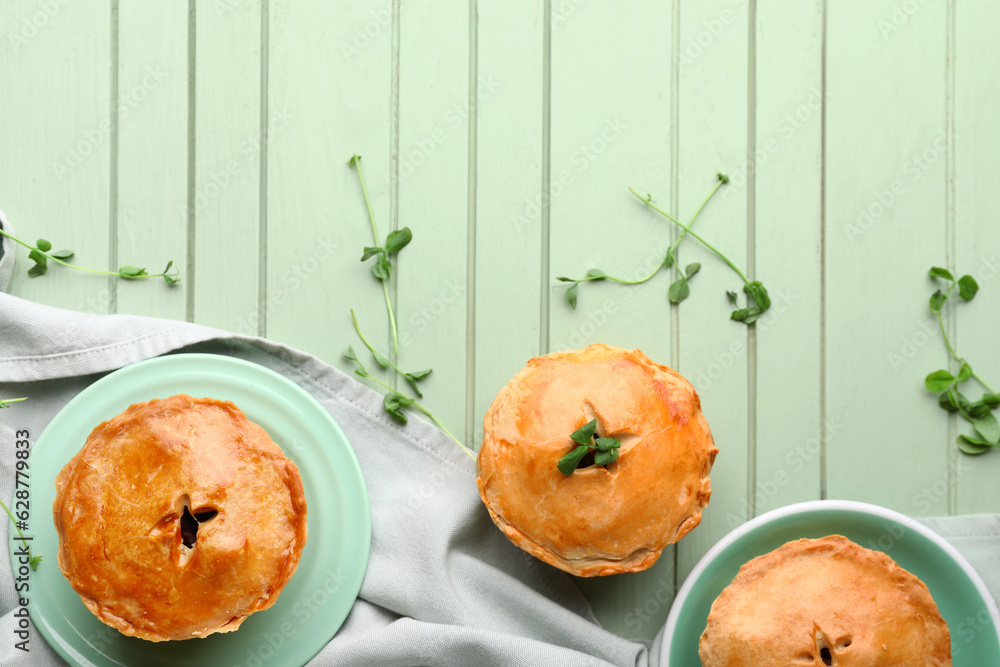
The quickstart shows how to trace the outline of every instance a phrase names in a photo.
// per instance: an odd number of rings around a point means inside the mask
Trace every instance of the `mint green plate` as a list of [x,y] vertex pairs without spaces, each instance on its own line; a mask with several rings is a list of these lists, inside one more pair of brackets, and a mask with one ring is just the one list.
[[671,667],[699,667],[698,646],[713,601],[733,579],[744,563],[799,538],[817,538],[832,534],[841,534],[867,548],[885,552],[902,567],[919,577],[928,587],[950,629],[954,667],[982,667],[986,665],[1000,665],[999,614],[995,603],[980,577],[954,547],[927,527],[904,515],[878,506],[858,502],[830,500],[800,503],[769,512],[741,526],[721,540],[699,562],[682,585],[672,606],[661,640],[661,662]]
[[[342,624],[358,595],[366,570],[371,537],[370,509],[365,484],[357,459],[341,429],[322,406],[298,385],[263,366],[224,356],[200,354],[175,354],[147,360],[110,373],[77,395],[51,421],[32,448],[29,461],[32,484],[32,551],[45,559],[31,575],[30,616],[43,637],[65,660],[74,665],[157,667],[244,665],[304,665],[327,644]],[[233,401],[253,421],[263,427],[300,470],[308,504],[309,536],[296,572],[272,608],[251,615],[237,631],[200,639],[155,643],[127,637],[103,624],[89,612],[60,572],[56,560],[58,541],[51,515],[55,492],[54,477],[84,443],[93,428],[134,403],[181,393]],[[11,552],[20,543],[11,541]]]

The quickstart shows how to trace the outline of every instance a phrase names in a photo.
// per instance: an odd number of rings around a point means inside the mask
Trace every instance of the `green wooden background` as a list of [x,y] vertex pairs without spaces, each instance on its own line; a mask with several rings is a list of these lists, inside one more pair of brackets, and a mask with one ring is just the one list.
[[[845,498],[874,502],[914,516],[1000,511],[1000,453],[971,459],[958,454],[953,441],[964,426],[938,409],[921,380],[947,360],[928,308],[930,265],[944,265],[979,278],[980,297],[948,314],[949,335],[985,378],[999,378],[997,173],[1000,54],[995,42],[1000,6],[991,1],[857,0],[632,0],[628,3],[593,0],[355,0],[195,0],[157,3],[138,0],[5,0],[0,6],[0,203],[19,234],[75,249],[77,262],[102,268],[135,263],[155,270],[173,258],[183,276],[180,285],[113,281],[57,269],[31,280],[23,251],[10,292],[40,302],[82,311],[155,315],[264,336],[308,351],[346,370],[339,353],[356,340],[347,311],[352,307],[384,350],[388,340],[382,290],[358,258],[372,237],[350,156],[360,152],[381,233],[409,225],[415,240],[401,254],[390,285],[402,336],[400,364],[409,369],[432,367],[424,402],[466,443],[477,445],[484,413],[496,392],[532,355],[598,341],[637,348],[684,373],[696,385],[720,451],[712,476],[714,493],[701,525],[646,573],[580,582],[606,627],[628,636],[653,637],[667,615],[670,597],[704,552],[731,528],[762,512],[804,499]],[[630,184],[686,219],[711,187],[718,170],[732,178],[697,222],[698,229],[769,287],[775,305],[754,330],[730,321],[725,292],[741,286],[733,273],[689,239],[680,248],[681,263],[702,262],[690,299],[678,307],[667,303],[668,274],[633,289],[596,282],[582,286],[577,310],[568,309],[555,275],[581,276],[590,266],[633,278],[657,263],[677,231],[628,195]]]

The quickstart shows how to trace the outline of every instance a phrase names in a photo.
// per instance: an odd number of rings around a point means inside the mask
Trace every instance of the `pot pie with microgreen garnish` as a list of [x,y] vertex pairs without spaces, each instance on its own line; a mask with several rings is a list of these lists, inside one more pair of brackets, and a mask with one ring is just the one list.
[[597,343],[580,350],[558,352],[531,359],[496,396],[484,419],[484,438],[477,460],[477,486],[492,519],[511,542],[540,559],[571,574],[587,577],[645,570],[658,559],[664,547],[680,539],[698,525],[711,493],[709,473],[717,452],[697,394],[689,382],[669,367],[656,364],[641,352]]
[[250,614],[271,607],[297,568],[307,536],[306,501],[298,469],[259,425],[252,423],[232,402],[181,395],[134,404],[120,414],[94,428],[84,446],[57,475],[54,517],[59,538],[58,565],[89,610],[108,625],[127,635],[152,641],[179,640],[236,630]]
[[730,585],[714,601],[698,648],[703,667],[784,667],[804,665],[819,667],[943,667],[952,665],[949,630],[924,582],[897,565],[886,553],[869,550],[837,534],[818,539],[799,539],[745,563]]

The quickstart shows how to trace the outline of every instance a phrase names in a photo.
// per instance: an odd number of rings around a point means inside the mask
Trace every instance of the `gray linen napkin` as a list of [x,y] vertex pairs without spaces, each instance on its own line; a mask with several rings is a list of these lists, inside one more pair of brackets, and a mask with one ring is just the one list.
[[[434,427],[415,417],[403,428],[385,416],[379,395],[315,357],[263,339],[241,336],[188,323],[120,315],[88,315],[44,306],[4,294],[12,271],[13,245],[5,239],[0,246],[0,397],[30,395],[30,400],[0,413],[0,481],[0,497],[10,500],[14,484],[12,422],[37,434],[71,398],[102,375],[133,362],[174,351],[218,353],[250,360],[288,377],[316,397],[342,427],[359,458],[371,500],[373,532],[369,565],[360,595],[343,627],[310,665],[444,666],[539,665],[566,667],[609,665],[645,667],[659,665],[658,643],[624,639],[600,628],[591,610],[570,577],[538,561],[511,545],[491,523],[475,489],[473,463]],[[951,540],[983,576],[996,598],[1000,589],[1000,516],[974,516],[926,520],[929,526]],[[33,628],[30,654],[13,648],[16,601],[8,551],[0,551],[0,665],[64,665]],[[413,493],[425,501],[414,510],[405,503]],[[0,226],[11,229],[0,211]],[[428,498],[427,483],[435,489]]]

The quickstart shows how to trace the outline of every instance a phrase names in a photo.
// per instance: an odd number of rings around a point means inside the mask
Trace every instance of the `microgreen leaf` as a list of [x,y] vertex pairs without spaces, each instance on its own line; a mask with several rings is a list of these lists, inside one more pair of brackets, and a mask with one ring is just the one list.
[[169,274],[170,269],[173,265],[173,261],[170,260],[161,274],[165,281],[169,285],[173,285],[179,283],[179,278],[176,277],[177,274]]
[[959,296],[965,301],[971,301],[979,290],[978,282],[970,275],[966,275],[958,280],[959,292]]
[[587,278],[598,280],[599,279],[603,279],[608,277],[607,273],[600,269],[596,268],[588,269],[587,274],[586,273]]
[[131,279],[138,278],[147,275],[146,269],[133,266],[124,266],[119,268],[118,272],[121,277]]
[[407,407],[413,404],[414,400],[399,393],[393,391],[386,394],[383,401],[384,409],[395,418],[402,423],[406,424],[408,420],[407,416],[402,412],[402,408]]
[[374,358],[379,366],[383,368],[389,368],[391,362],[385,355],[376,349],[372,347],[371,351]]
[[980,418],[986,416],[991,410],[990,406],[982,402],[970,404],[967,410],[969,417],[973,419]]
[[348,346],[347,350],[341,355],[346,359],[354,362],[356,365],[355,373],[362,377],[372,377],[361,361],[357,357],[355,352],[352,346]]
[[938,400],[939,406],[943,409],[949,412],[956,412],[959,410],[958,406],[953,400],[951,391],[945,391],[940,394]]
[[690,295],[690,290],[687,278],[681,277],[671,284],[668,291],[668,298],[671,303],[678,304],[685,300]]
[[617,460],[619,453],[618,449],[610,449],[608,450],[601,450],[596,453],[594,459],[595,464],[605,466]]
[[663,266],[668,269],[672,268],[675,262],[675,253],[676,249],[673,245],[668,250],[665,258]]
[[566,291],[566,298],[568,302],[572,309],[576,309],[577,304],[578,290],[579,286],[579,282],[573,282],[573,284],[568,287]]
[[925,386],[929,391],[937,392],[946,390],[955,382],[956,378],[947,370],[939,370],[927,375],[925,379]]
[[581,445],[590,445],[591,440],[593,437],[596,430],[597,422],[596,418],[585,424],[571,434],[571,439]]
[[967,363],[963,363],[960,369],[958,377],[958,382],[963,382],[968,379],[972,376],[972,370],[971,366]]
[[362,158],[360,155],[354,154],[349,160],[347,164],[353,167],[359,164],[359,163]]
[[728,184],[730,181],[728,175],[724,174],[720,172],[721,173],[717,173],[717,179],[723,184]]
[[47,272],[47,265],[44,261],[42,262],[37,262],[36,264],[29,268],[28,273],[29,277],[37,277],[43,275]]
[[412,232],[407,226],[400,229],[392,232],[387,237],[385,247],[386,252],[392,254],[397,253],[412,241]]
[[957,439],[959,450],[968,455],[979,455],[991,450],[991,445],[981,440],[964,435],[959,435]]
[[363,250],[363,254],[361,258],[362,262],[377,254],[385,252],[383,248],[375,246],[365,246]]
[[738,294],[733,291],[727,291],[726,293],[727,297],[731,304],[736,305],[738,298]]
[[388,279],[391,271],[391,264],[383,253],[379,253],[377,262],[372,267],[372,272],[375,277],[384,282]]
[[744,308],[736,310],[731,313],[731,319],[736,321],[745,322],[750,315],[749,309]]
[[932,267],[929,272],[929,276],[945,279],[954,283],[954,279],[951,273],[947,269],[938,267]]
[[583,458],[588,452],[589,448],[584,445],[580,445],[572,450],[561,458],[557,465],[559,471],[565,475],[572,475]]
[[986,404],[991,408],[995,408],[1000,406],[1000,394],[996,393],[988,392],[983,395],[982,402]]
[[984,440],[992,444],[996,444],[1000,443],[1000,424],[994,414],[990,413],[981,417],[977,417],[971,420],[974,428]]
[[50,242],[44,239],[38,239],[36,242],[36,247],[42,252],[46,253],[51,250],[52,246]]
[[562,277],[557,277],[556,280],[564,282],[577,282],[576,279],[570,278],[571,277],[560,276]]
[[0,409],[10,407],[11,404],[27,400],[27,397],[20,397],[22,398],[6,399],[0,399]]
[[620,448],[621,444],[617,438],[595,438],[595,444],[598,449],[602,451]]
[[954,385],[948,388],[947,393],[949,397],[949,401],[955,405],[960,411],[966,411],[971,407],[972,403],[957,389],[957,385]]
[[699,272],[701,265],[700,263],[692,263],[687,265],[685,269],[686,277],[689,279]]
[[73,257],[74,251],[66,249],[48,253],[50,257],[61,260],[67,260]]
[[947,295],[938,290],[930,297],[929,306],[932,312],[936,313],[940,313],[941,309],[948,298]]

